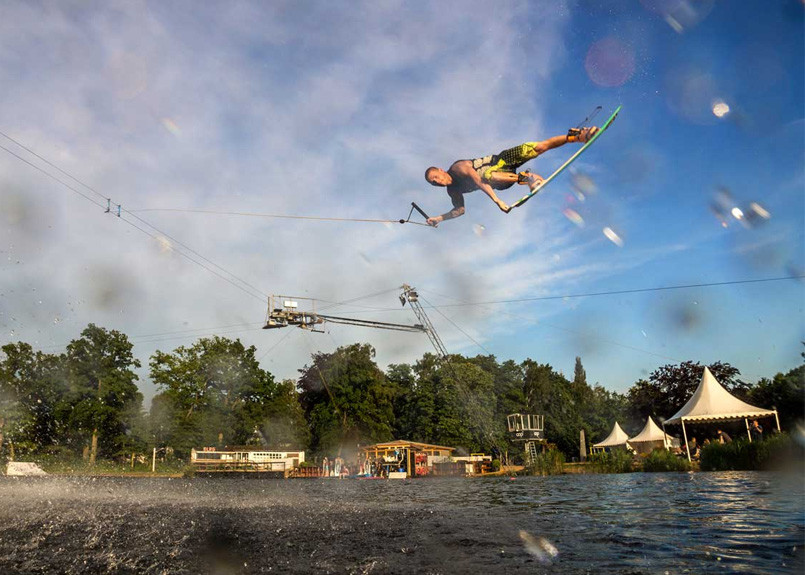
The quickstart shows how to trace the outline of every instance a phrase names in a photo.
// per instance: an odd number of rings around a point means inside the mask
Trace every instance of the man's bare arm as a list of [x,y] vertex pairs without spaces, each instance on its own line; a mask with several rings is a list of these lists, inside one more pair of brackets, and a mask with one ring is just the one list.
[[432,226],[436,227],[439,223],[445,220],[453,219],[461,216],[465,213],[465,209],[464,205],[459,207],[456,207],[451,210],[450,211],[438,216],[428,218],[427,223]]
[[463,195],[459,194],[456,195],[450,194],[453,205],[453,209],[441,215],[429,218],[427,220],[428,225],[435,227],[440,223],[445,220],[453,219],[461,216],[465,213],[464,200]]
[[501,210],[507,213],[510,209],[507,204],[499,199],[491,186],[482,180],[474,170],[467,170],[467,175],[471,178],[481,191],[483,191]]

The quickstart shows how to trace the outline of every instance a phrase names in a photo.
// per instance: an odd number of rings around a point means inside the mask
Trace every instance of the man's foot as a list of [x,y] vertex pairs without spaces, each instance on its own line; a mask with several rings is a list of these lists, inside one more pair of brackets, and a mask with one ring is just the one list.
[[567,136],[568,142],[575,142],[586,143],[599,131],[598,127],[592,126],[593,127],[577,128],[571,128],[568,132]]
[[531,190],[532,190],[544,181],[544,178],[538,174],[536,174],[526,171],[518,173],[518,183],[528,185]]

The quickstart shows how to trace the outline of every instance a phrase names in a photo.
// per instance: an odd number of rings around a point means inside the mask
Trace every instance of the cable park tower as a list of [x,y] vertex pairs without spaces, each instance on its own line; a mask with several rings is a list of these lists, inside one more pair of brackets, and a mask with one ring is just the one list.
[[545,445],[544,426],[544,416],[538,415],[515,413],[507,416],[507,425],[510,440],[523,443],[525,452],[525,461],[528,462],[534,461],[538,453],[537,448],[537,444]]

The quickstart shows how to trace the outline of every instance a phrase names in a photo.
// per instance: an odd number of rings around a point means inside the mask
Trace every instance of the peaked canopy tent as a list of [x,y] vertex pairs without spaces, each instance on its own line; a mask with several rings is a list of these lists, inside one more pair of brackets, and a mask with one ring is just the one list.
[[628,442],[629,438],[627,435],[616,421],[611,432],[603,441],[602,441],[593,445],[593,451],[598,450],[602,451],[606,449],[621,448],[619,447],[629,448]]
[[673,416],[663,423],[663,428],[669,424],[681,424],[686,445],[688,459],[691,459],[687,436],[685,427],[685,423],[708,423],[744,419],[750,443],[752,440],[749,430],[748,419],[774,416],[778,431],[780,430],[779,418],[776,410],[769,410],[753,406],[731,395],[715,378],[707,367],[705,367],[701,382],[692,396],[684,406]]
[[653,420],[649,415],[645,425],[641,432],[634,437],[629,439],[628,442],[638,453],[647,453],[658,447],[665,449],[671,448],[673,442],[678,440],[663,431]]

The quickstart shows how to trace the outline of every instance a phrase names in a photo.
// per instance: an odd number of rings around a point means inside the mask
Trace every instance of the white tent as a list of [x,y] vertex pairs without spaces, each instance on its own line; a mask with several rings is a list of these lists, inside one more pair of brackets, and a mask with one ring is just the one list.
[[614,426],[610,434],[601,442],[593,445],[593,449],[598,449],[602,450],[606,448],[628,447],[628,435],[623,431],[618,422],[615,422]]
[[[663,426],[670,424],[681,424],[686,445],[688,444],[685,423],[705,423],[741,419],[745,420],[748,435],[750,440],[748,418],[766,417],[775,416],[778,430],[780,429],[779,420],[776,410],[771,410],[755,407],[731,395],[715,378],[707,367],[705,367],[701,382],[692,396],[684,406],[673,416],[664,422]],[[688,457],[690,460],[690,453],[688,447]]]
[[642,431],[634,437],[628,440],[629,444],[639,452],[649,452],[656,447],[661,447],[668,450],[675,438],[665,433],[653,420],[649,415]]

